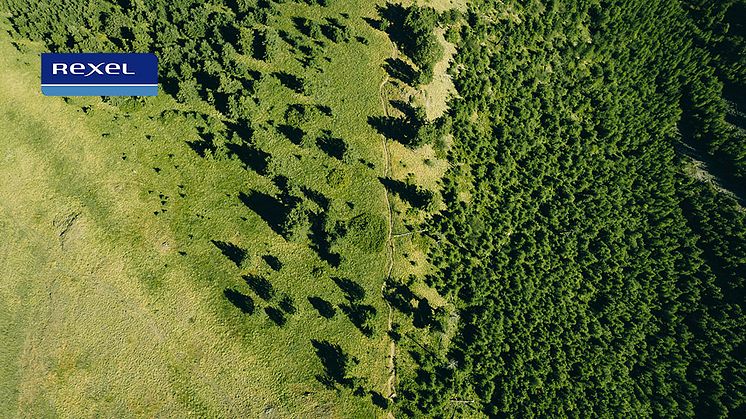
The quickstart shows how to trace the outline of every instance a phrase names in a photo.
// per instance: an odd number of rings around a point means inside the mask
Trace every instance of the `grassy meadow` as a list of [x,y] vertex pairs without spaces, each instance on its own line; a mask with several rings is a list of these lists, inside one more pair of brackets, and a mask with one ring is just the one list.
[[[329,219],[344,223],[362,215],[387,220],[386,190],[378,178],[409,179],[434,190],[446,166],[430,146],[414,151],[389,142],[391,167],[388,173],[383,138],[369,124],[368,117],[385,115],[382,101],[416,95],[388,82],[382,63],[397,52],[385,33],[372,27],[378,16],[375,2],[336,2],[330,7],[283,4],[271,23],[286,39],[271,63],[240,55],[235,60],[262,75],[257,85],[250,132],[254,148],[250,157],[237,150],[202,153],[199,144],[204,133],[229,122],[208,105],[180,103],[163,93],[153,98],[65,98],[41,96],[39,85],[39,53],[46,51],[41,44],[10,38],[5,20],[0,28],[0,247],[0,401],[0,412],[16,417],[383,417],[390,386],[388,321],[390,313],[380,291],[389,268],[388,245],[368,252],[348,240],[338,240],[319,250],[312,234],[288,241],[270,224],[286,183],[312,196]],[[429,269],[416,233],[406,235],[425,214],[412,211],[406,202],[392,195],[393,227],[393,277],[423,276]],[[324,56],[313,69],[305,69],[293,43],[304,36],[297,27],[298,18],[319,19],[336,16],[350,28],[351,40],[343,43],[316,41]],[[347,372],[364,391],[323,385],[328,345],[336,345],[353,360]],[[351,281],[364,291],[357,302],[375,310],[368,337],[345,311]],[[281,128],[291,105],[315,106],[324,109],[303,121],[305,135],[298,139]],[[343,157],[312,139],[321,134],[344,141]],[[302,94],[290,87],[286,75],[302,75],[306,85]],[[435,292],[419,284],[420,293],[441,305]],[[252,207],[249,196],[264,196],[263,207]],[[443,109],[447,93],[442,88],[435,105]],[[395,323],[407,323],[400,313],[392,313]],[[320,303],[331,307],[331,313],[321,313]],[[437,77],[442,79],[447,66],[441,65]]]

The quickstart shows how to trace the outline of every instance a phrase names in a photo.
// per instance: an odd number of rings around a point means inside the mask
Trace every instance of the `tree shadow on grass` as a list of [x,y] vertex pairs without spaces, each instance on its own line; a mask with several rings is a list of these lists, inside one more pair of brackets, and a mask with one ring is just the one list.
[[374,329],[370,321],[376,316],[377,312],[376,308],[371,305],[359,303],[360,302],[354,302],[349,304],[340,304],[340,309],[363,335],[370,338],[374,333]]
[[321,193],[305,186],[301,186],[300,189],[303,194],[310,200],[320,207],[321,209],[325,211],[329,210],[330,204],[330,200]]
[[349,388],[353,387],[354,381],[348,375],[347,369],[350,363],[356,363],[355,359],[350,357],[339,345],[324,341],[312,339],[311,342],[324,369],[324,373],[316,376],[317,380],[330,389],[334,388],[338,385]]
[[266,39],[266,36],[261,29],[255,29],[253,32],[252,53],[252,57],[257,60],[263,60],[267,53],[267,48],[265,43]]
[[287,323],[287,319],[282,311],[276,308],[272,307],[266,307],[264,310],[267,315],[277,326],[282,327]]
[[206,157],[209,152],[214,152],[215,148],[212,142],[202,139],[198,139],[200,140],[186,141],[187,145],[201,157]]
[[269,301],[273,299],[275,295],[275,291],[273,286],[269,280],[264,277],[256,275],[243,275],[242,277],[252,290],[261,298],[266,301]]
[[372,28],[377,30],[381,30],[381,27],[382,21],[378,19],[375,19],[367,17],[363,17],[363,20]]
[[289,45],[293,48],[297,48],[299,45],[300,40],[299,40],[297,36],[292,35],[286,31],[284,30],[279,30],[278,33],[279,37]]
[[321,31],[324,36],[334,43],[347,42],[350,40],[350,33],[349,28],[337,19],[327,17],[325,23],[321,25]]
[[279,80],[282,85],[291,90],[297,93],[302,94],[304,93],[304,84],[303,80],[299,77],[289,73],[282,71],[271,74]]
[[395,308],[399,311],[405,314],[411,314],[414,312],[415,308],[411,301],[417,300],[417,296],[413,293],[409,287],[401,283],[395,283],[388,286],[384,298]]
[[389,58],[385,60],[384,68],[390,77],[397,79],[409,85],[416,85],[418,74],[414,68],[403,60],[398,58]]
[[287,209],[280,200],[270,195],[257,191],[250,191],[249,194],[239,193],[239,198],[243,204],[256,213],[278,234],[283,235],[282,224],[287,215]]
[[268,153],[255,147],[254,145],[247,142],[243,142],[239,144],[231,143],[225,144],[229,152],[229,156],[238,158],[239,161],[243,163],[245,169],[250,169],[261,175],[266,175],[269,162],[271,155]]
[[224,296],[235,306],[241,310],[245,314],[253,314],[255,307],[253,300],[248,296],[241,293],[231,288],[224,289]]
[[301,145],[303,138],[305,134],[303,130],[299,128],[285,124],[277,126],[277,130],[295,145]]
[[435,324],[435,320],[434,311],[428,300],[424,298],[419,299],[417,308],[414,314],[413,321],[413,325],[418,328],[423,328]]
[[220,250],[222,254],[235,264],[238,268],[239,267],[247,255],[247,251],[234,244],[226,242],[221,241],[211,240],[212,244],[216,246]]
[[281,310],[289,315],[295,314],[297,312],[297,308],[293,299],[289,294],[284,294],[280,299],[278,305]]
[[345,141],[341,138],[333,137],[330,130],[324,130],[321,136],[316,139],[316,146],[329,156],[341,161],[346,155],[348,151],[348,147]]
[[390,103],[392,107],[396,109],[403,114],[406,121],[412,121],[409,125],[416,125],[421,123],[421,119],[425,118],[417,113],[417,108],[413,107],[410,103],[400,100],[392,100],[388,103]]
[[387,3],[385,7],[378,7],[378,11],[381,18],[389,23],[385,31],[401,51],[409,57],[416,53],[417,43],[415,42],[414,35],[407,27],[405,23],[407,12],[402,4]]
[[412,141],[416,134],[413,125],[409,123],[403,118],[388,116],[368,116],[368,124],[375,129],[378,133],[391,140],[396,141],[404,145],[408,145],[412,143]]
[[306,36],[310,36],[312,21],[306,18],[302,17],[295,16],[295,17],[290,18],[297,31]]
[[240,139],[244,141],[249,141],[253,138],[254,130],[250,121],[246,119],[241,118],[234,122],[230,121],[223,121],[227,129],[226,132],[226,138],[236,138]]
[[327,233],[324,227],[326,221],[325,217],[325,213],[322,213],[311,216],[311,225],[309,237],[311,244],[311,248],[316,252],[320,259],[326,262],[331,266],[336,268],[341,264],[341,255],[338,254],[331,251],[331,242]]
[[371,324],[371,320],[376,316],[377,312],[376,308],[371,305],[363,304],[362,301],[365,297],[365,290],[361,285],[347,278],[343,278],[333,277],[332,279],[343,292],[349,304],[340,304],[339,308],[349,319],[366,337],[370,337],[374,334],[374,329]]
[[389,401],[380,393],[372,390],[368,393],[370,393],[372,403],[376,406],[382,409],[387,409],[389,405]]
[[442,331],[444,327],[443,323],[445,312],[444,307],[434,308],[427,298],[416,296],[406,284],[396,282],[389,285],[384,295],[384,299],[393,307],[404,314],[413,316],[413,325],[417,328],[433,327],[436,330]]
[[332,279],[335,283],[342,291],[345,295],[346,299],[351,302],[362,301],[365,297],[365,291],[363,287],[359,284],[354,281],[347,278],[343,278],[333,277]]
[[316,106],[315,104],[315,108],[324,115],[328,117],[332,117],[333,113],[332,108],[326,105],[317,104]]
[[429,190],[422,188],[418,186],[401,181],[388,178],[379,177],[379,181],[390,191],[406,201],[415,208],[424,209],[428,207],[432,202],[434,198],[434,194]]
[[216,150],[216,146],[214,144],[214,134],[208,131],[203,127],[198,127],[198,132],[201,139],[190,141],[186,141],[187,145],[201,157],[204,158],[208,156],[213,154]]
[[330,319],[334,317],[336,313],[335,307],[328,301],[316,296],[312,296],[308,298],[309,303],[316,309],[321,316],[327,319]]
[[272,255],[269,254],[267,255],[262,256],[262,258],[272,270],[277,271],[281,269],[283,265],[281,261],[276,257]]

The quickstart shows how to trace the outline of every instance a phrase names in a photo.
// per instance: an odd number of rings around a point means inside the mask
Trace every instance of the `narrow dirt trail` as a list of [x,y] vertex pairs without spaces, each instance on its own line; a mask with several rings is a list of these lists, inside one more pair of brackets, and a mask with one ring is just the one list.
[[[393,308],[386,298],[386,292],[393,270],[395,246],[393,239],[393,210],[389,195],[388,189],[384,186],[384,197],[387,208],[388,229],[387,234],[387,270],[386,277],[382,285],[381,292],[388,309],[387,333],[392,332],[393,322]],[[396,345],[393,339],[389,337],[390,340],[387,367],[389,374],[383,393],[385,397],[391,400],[396,396],[395,386],[396,376],[396,367],[395,363],[396,353]],[[390,177],[392,173],[392,169],[391,158],[388,146],[388,139],[382,135],[382,142],[384,154],[384,176]],[[379,94],[383,111],[386,117],[390,116],[388,102],[384,89],[389,80],[387,73],[379,86]],[[392,41],[392,58],[396,57],[396,48]],[[393,414],[388,411],[388,418],[394,418]]]

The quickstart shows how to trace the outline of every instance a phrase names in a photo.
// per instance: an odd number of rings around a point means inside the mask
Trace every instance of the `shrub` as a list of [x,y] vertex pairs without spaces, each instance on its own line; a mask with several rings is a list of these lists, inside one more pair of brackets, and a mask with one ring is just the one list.
[[385,219],[381,216],[368,213],[364,213],[353,218],[347,223],[345,238],[356,247],[369,253],[375,253],[382,250],[386,239],[387,224]]

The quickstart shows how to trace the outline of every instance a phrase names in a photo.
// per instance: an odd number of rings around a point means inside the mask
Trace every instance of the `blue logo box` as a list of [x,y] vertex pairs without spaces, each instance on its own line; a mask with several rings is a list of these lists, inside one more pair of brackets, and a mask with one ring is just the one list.
[[41,53],[41,87],[43,95],[52,96],[156,96],[158,92],[158,59],[153,53]]

